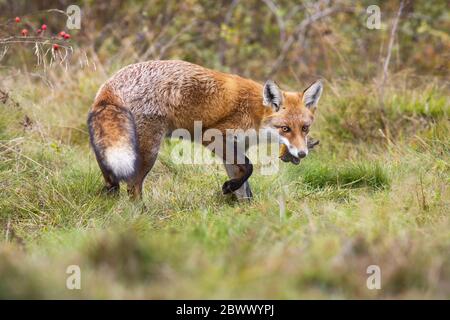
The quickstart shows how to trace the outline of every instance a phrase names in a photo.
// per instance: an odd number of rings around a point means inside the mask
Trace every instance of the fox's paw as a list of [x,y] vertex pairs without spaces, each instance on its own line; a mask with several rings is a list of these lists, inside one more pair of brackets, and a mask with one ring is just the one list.
[[118,196],[120,192],[120,189],[118,185],[116,186],[104,186],[102,190],[102,194],[104,194],[108,196]]
[[242,185],[242,184],[239,180],[233,179],[227,181],[223,184],[222,189],[223,194],[228,194],[233,192],[240,188]]

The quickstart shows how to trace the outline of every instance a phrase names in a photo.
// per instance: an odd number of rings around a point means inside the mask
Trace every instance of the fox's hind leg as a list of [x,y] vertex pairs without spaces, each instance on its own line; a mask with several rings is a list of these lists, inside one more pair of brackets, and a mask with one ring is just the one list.
[[135,178],[128,182],[128,193],[132,199],[142,199],[142,190],[144,181],[147,175],[154,165],[156,161],[161,143],[166,133],[167,129],[166,122],[162,119],[153,117],[146,115],[136,117],[136,127],[138,138],[139,159],[137,172],[136,173]]
[[108,171],[100,161],[98,161],[98,163],[105,181],[105,185],[102,191],[108,195],[115,195],[119,194],[120,189],[119,182],[115,180],[114,176]]

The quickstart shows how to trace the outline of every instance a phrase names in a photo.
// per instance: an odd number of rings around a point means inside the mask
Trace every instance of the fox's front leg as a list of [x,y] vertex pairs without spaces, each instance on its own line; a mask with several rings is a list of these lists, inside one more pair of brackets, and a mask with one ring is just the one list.
[[216,125],[216,129],[221,130],[223,134],[221,142],[221,147],[219,148],[214,144],[209,143],[209,141],[204,141],[204,146],[208,148],[223,160],[227,174],[230,179],[225,182],[222,187],[222,192],[225,194],[234,193],[238,199],[248,199],[252,198],[252,193],[248,181],[253,171],[253,166],[249,159],[245,154],[249,146],[247,142],[242,145],[237,141],[236,137],[227,135],[225,131],[229,128],[233,128],[233,124],[239,120],[230,119],[232,122],[226,122]]
[[[249,159],[245,154],[247,147],[239,148],[237,140],[234,139],[230,140],[225,138],[225,150],[223,157],[225,168],[230,179],[223,184],[222,189],[224,194],[234,193],[239,200],[244,199],[250,199],[252,195],[248,181],[253,171],[253,166]],[[228,151],[232,151],[231,156]]]
[[243,182],[243,179],[241,179],[247,175],[241,170],[249,170],[251,175],[253,169],[248,167],[243,169],[237,165],[233,164],[225,164],[225,168],[230,180],[225,182],[222,188],[223,193],[226,194],[233,192],[239,201],[240,200],[247,199],[251,199],[253,196],[248,179]]
[[247,157],[245,156],[247,163],[243,164],[225,164],[226,171],[230,179],[223,184],[222,189],[224,194],[234,193],[239,199],[246,198],[251,198],[252,196],[249,183],[247,181],[251,175],[253,171],[253,166]]

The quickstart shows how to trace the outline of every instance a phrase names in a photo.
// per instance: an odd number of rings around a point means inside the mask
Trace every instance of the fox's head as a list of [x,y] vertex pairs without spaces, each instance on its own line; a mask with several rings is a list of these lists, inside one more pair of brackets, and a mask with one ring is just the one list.
[[281,91],[273,81],[269,80],[265,84],[263,88],[263,104],[272,110],[263,120],[263,128],[278,138],[280,143],[285,145],[290,155],[294,158],[292,162],[298,164],[300,160],[308,155],[308,134],[311,126],[314,120],[314,115],[317,109],[318,103],[322,93],[323,87],[322,82],[319,80],[313,83],[302,92],[287,92]]

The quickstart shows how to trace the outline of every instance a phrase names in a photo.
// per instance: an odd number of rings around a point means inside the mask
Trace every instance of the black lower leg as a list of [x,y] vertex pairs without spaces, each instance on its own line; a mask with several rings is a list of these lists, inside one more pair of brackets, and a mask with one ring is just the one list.
[[115,195],[119,194],[120,188],[119,184],[113,176],[111,172],[110,172],[103,166],[101,162],[99,162],[102,173],[105,181],[105,185],[102,190],[103,193],[109,195]]
[[245,158],[245,164],[243,164],[235,165],[239,167],[239,168],[243,173],[242,177],[238,178],[231,179],[227,181],[223,184],[222,189],[223,193],[226,194],[233,192],[237,190],[248,180],[251,175],[253,171],[253,166],[250,162],[250,161],[246,156]]

